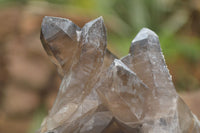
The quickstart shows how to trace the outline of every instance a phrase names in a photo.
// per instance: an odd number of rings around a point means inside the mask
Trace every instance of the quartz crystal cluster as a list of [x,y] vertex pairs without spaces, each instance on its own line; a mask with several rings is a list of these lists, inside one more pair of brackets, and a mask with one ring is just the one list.
[[102,16],[85,24],[84,28],[80,28],[71,21],[67,19],[55,17],[44,17],[41,29],[41,39],[43,46],[53,63],[55,63],[59,72],[63,77],[56,100],[51,110],[48,115],[44,120],[38,132],[41,133],[200,133],[200,124],[197,118],[191,112],[176,92],[162,53],[158,37],[154,32],[146,28],[142,29],[133,40],[131,44],[129,54],[123,58],[119,59],[108,50],[106,48],[107,43],[106,34],[106,30]]

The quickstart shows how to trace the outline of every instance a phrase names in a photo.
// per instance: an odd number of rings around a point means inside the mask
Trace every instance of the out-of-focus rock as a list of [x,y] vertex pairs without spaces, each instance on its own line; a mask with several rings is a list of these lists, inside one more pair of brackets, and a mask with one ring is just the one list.
[[54,91],[50,93],[46,96],[45,103],[48,109],[51,109],[55,101],[57,94],[58,93]]
[[182,98],[189,107],[194,114],[196,114],[196,115],[200,120],[200,112],[199,114],[200,110],[200,104],[199,106],[200,102],[200,91],[195,91],[193,92],[186,92],[180,93],[181,98]]
[[29,118],[17,119],[19,118],[15,119],[7,118],[3,117],[5,118],[0,117],[0,132],[3,133],[27,133],[28,129],[29,131],[31,119]]
[[0,35],[2,39],[4,39],[10,36],[11,35],[16,34],[14,33],[18,31],[18,24],[20,19],[19,15],[20,16],[19,14],[21,14],[21,10],[19,8],[13,7],[11,8],[4,9],[2,8],[0,9],[1,13],[0,14],[0,18],[1,22],[0,27],[1,31],[0,29]]
[[13,40],[13,41],[7,43],[6,48],[7,53],[6,58],[8,63],[7,65],[7,69],[11,80],[20,84],[24,84],[29,85],[30,89],[34,88],[35,89],[41,89],[47,86],[49,78],[50,78],[52,73],[53,67],[52,65],[45,61],[45,57],[44,54],[39,53],[42,49],[42,47],[35,45],[38,42],[33,39],[33,41],[29,43],[27,42],[22,42],[17,40]]
[[40,102],[40,98],[39,98],[38,94],[33,91],[31,91],[23,86],[18,86],[13,84],[9,84],[11,85],[6,86],[4,94],[5,99],[4,100],[3,106],[3,110],[7,113],[13,116],[23,115],[29,113],[33,111],[38,107]]

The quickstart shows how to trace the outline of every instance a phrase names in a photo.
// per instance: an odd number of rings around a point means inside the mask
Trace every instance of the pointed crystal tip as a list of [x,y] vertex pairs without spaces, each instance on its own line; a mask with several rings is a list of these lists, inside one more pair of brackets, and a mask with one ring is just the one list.
[[160,46],[159,39],[156,33],[151,30],[147,28],[144,28],[139,31],[139,32],[133,40],[131,44],[131,46],[129,52],[130,53],[133,55],[133,54],[137,54],[142,53],[146,51],[155,51],[160,52],[161,50]]
[[[64,18],[56,17],[49,16],[45,16],[43,19],[42,25],[43,25],[51,23],[51,24],[54,23],[54,24],[59,26],[60,21],[61,22],[65,22],[74,23],[68,19]],[[63,26],[64,28],[64,25]]]
[[[104,21],[102,16],[99,17],[85,24],[85,27],[84,25],[83,29],[87,27],[88,28],[93,27],[94,24],[98,24],[99,23],[104,25]],[[100,27],[102,26],[98,27],[98,28],[102,28]]]
[[45,16],[43,19],[42,23],[41,32],[43,35],[45,39],[49,39],[50,38],[60,31],[62,30],[64,32],[69,36],[72,38],[74,38],[75,34],[75,31],[81,29],[71,21],[69,19],[57,17]]
[[[82,45],[84,44],[88,44],[88,46],[90,45],[96,47],[96,48],[101,47],[103,46],[103,50],[106,46],[107,44],[106,40],[107,42],[106,34],[106,30],[103,19],[104,18],[100,17],[98,18],[93,20],[87,23],[86,23],[82,29],[82,37],[80,38],[86,38],[82,40]],[[99,43],[100,42],[102,43]]]
[[151,35],[152,36],[154,36],[158,38],[157,34],[153,31],[147,28],[142,28],[136,36],[132,41],[132,44],[138,41],[144,40],[145,39],[149,39],[147,38]]
[[92,22],[90,23],[95,22],[101,21],[100,22],[104,23],[103,17],[101,16],[89,22],[89,23]]
[[127,71],[135,75],[137,74],[135,73],[129,68],[120,60],[118,59],[114,59],[113,64],[110,66],[118,68],[122,68]]

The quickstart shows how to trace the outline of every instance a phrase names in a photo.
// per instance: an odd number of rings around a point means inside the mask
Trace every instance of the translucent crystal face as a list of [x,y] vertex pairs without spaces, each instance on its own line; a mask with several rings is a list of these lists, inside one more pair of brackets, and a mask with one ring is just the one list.
[[158,36],[152,31],[144,27],[133,40],[130,49],[130,53],[123,58],[119,59],[106,49],[106,30],[102,16],[88,23],[82,28],[80,28],[68,19],[53,17],[44,17],[41,30],[41,40],[45,50],[57,67],[59,72],[63,77],[61,85],[55,102],[51,110],[48,115],[44,120],[39,131],[41,133],[189,133],[200,133],[200,123],[183,102],[176,92],[170,75],[165,62],[160,46]]

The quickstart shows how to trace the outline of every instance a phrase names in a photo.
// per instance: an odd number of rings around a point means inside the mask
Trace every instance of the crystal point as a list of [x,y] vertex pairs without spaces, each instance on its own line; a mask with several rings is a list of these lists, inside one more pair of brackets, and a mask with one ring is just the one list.
[[159,39],[156,33],[155,33],[149,29],[145,28],[143,28],[143,29],[139,31],[139,32],[133,40],[131,44],[130,50],[130,54],[132,55],[136,55],[140,53],[149,51],[154,52],[154,51],[157,52],[155,51],[161,52],[159,41]]
[[144,40],[150,38],[150,36],[152,36],[158,38],[157,34],[153,31],[147,28],[142,28],[133,40],[132,39],[132,44],[133,44],[138,41]]
[[68,19],[56,17],[45,16],[43,19],[42,26],[41,30],[44,35],[45,39],[48,39],[54,36],[60,31],[62,30],[64,32],[71,38],[73,39],[71,40],[75,40],[76,38],[76,31],[81,29],[71,21]]
[[183,101],[176,92],[175,88],[168,70],[161,50],[158,36],[152,31],[144,27],[133,40],[130,49],[129,54],[123,58],[119,59],[108,50],[106,48],[107,42],[105,25],[102,16],[87,23],[81,29],[70,20],[56,17],[44,17],[41,29],[41,40],[45,50],[52,60],[57,66],[60,73],[63,77],[56,100],[50,112],[43,122],[38,133],[189,133],[200,133],[200,122]]

